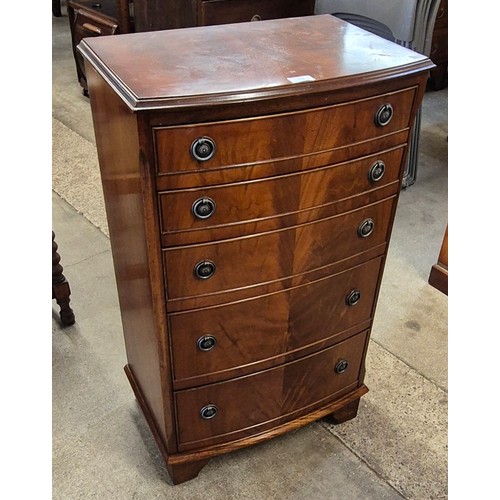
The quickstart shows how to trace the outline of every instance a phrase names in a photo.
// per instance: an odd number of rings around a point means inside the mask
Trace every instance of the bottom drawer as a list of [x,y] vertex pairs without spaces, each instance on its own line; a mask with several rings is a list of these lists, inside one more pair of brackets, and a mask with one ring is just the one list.
[[358,380],[366,339],[368,332],[363,332],[320,352],[278,367],[228,381],[209,385],[203,387],[175,392],[179,451],[230,441],[257,434],[310,412],[355,389]]

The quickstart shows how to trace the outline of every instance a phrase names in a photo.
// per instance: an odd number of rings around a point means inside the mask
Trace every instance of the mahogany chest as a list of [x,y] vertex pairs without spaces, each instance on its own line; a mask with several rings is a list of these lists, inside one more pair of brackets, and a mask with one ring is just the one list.
[[364,363],[400,188],[412,123],[423,95],[431,62],[425,57],[328,15],[324,15],[83,39],[78,47],[85,61],[127,353],[125,370],[175,484],[195,477],[211,457],[257,443],[325,417],[338,424],[356,416],[360,397],[368,391],[364,383]]

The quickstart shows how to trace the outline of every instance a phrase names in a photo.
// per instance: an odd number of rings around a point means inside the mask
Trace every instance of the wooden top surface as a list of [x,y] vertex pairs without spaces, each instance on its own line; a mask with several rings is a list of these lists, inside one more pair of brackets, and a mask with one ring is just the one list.
[[392,77],[430,69],[434,66],[427,57],[395,44],[329,15],[304,17],[120,35],[84,39],[78,47],[81,53],[112,86],[132,109],[156,109],[195,105],[245,101],[342,88],[378,81]]

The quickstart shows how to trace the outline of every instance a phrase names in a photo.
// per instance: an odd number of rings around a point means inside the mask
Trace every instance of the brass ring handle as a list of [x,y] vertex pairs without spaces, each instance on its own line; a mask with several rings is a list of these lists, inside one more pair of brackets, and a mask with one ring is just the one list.
[[249,21],[253,22],[257,21],[261,21],[262,19],[262,17],[260,15],[256,14],[251,18],[251,20]]

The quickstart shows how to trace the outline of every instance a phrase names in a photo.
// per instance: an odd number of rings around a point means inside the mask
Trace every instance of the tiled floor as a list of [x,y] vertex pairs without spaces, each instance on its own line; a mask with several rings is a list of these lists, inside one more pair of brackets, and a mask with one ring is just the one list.
[[357,419],[332,429],[322,421],[272,441],[211,460],[194,481],[173,487],[122,369],[126,363],[113,267],[100,186],[89,103],[81,94],[72,57],[68,18],[53,18],[53,225],[65,272],[71,286],[76,325],[61,329],[54,301],[53,306],[53,499],[143,499],[164,498],[187,499],[325,499],[445,498],[447,494],[447,297],[427,284],[428,275],[437,258],[447,219],[447,90],[429,93],[425,96],[418,181],[401,194],[367,362],[367,384],[371,390],[363,399]]

